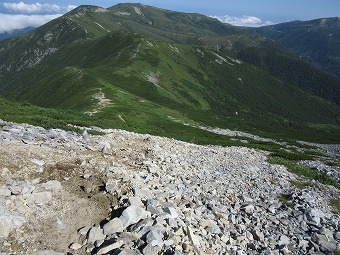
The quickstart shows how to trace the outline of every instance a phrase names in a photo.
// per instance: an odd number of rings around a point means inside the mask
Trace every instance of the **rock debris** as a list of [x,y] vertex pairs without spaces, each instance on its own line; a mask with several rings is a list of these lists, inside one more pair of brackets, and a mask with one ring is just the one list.
[[87,254],[137,254],[151,255],[162,254],[238,254],[330,254],[340,248],[340,235],[339,216],[329,204],[329,200],[339,199],[339,191],[333,187],[315,183],[300,189],[292,184],[298,178],[287,171],[285,167],[266,163],[268,152],[240,147],[200,146],[170,139],[132,133],[120,130],[107,130],[105,135],[95,136],[86,131],[81,134],[55,129],[48,130],[28,125],[0,121],[0,254],[32,254],[36,255]]

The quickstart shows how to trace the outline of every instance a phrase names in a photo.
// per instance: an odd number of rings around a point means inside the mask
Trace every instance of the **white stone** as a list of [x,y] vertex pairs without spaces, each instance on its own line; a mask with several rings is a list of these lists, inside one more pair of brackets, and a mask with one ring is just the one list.
[[112,154],[112,151],[109,143],[106,142],[102,150],[103,153],[106,154]]
[[340,231],[336,232],[334,236],[335,236],[335,239],[340,240],[340,232],[338,232]]
[[157,254],[154,248],[151,244],[148,244],[143,250],[143,254],[146,255],[157,255]]
[[171,207],[166,207],[165,209],[164,207],[164,212],[168,214],[168,217],[174,219],[178,217],[179,217],[179,215],[175,208]]
[[46,204],[52,201],[52,193],[49,191],[42,191],[44,192],[39,192],[31,194],[32,195],[28,197],[26,201],[28,202],[26,203],[41,205]]
[[86,143],[90,142],[90,137],[86,129],[85,129],[82,134],[85,144]]
[[144,206],[144,204],[142,202],[140,197],[130,197],[128,198],[130,205],[135,205],[143,208]]
[[106,237],[106,235],[104,235],[103,230],[99,227],[95,227],[91,228],[88,234],[88,244],[92,244],[96,242],[96,241],[100,241],[105,239]]
[[6,187],[2,187],[4,188],[0,187],[0,197],[7,197],[11,196],[11,191]]
[[200,241],[199,237],[195,235],[192,229],[188,226],[187,225],[187,230],[189,238],[189,239],[193,244],[194,245],[197,247],[201,246],[200,245]]
[[152,196],[151,192],[147,189],[146,188],[142,189],[136,187],[132,190],[134,191],[134,195],[137,197],[139,197],[143,199],[151,199],[152,197]]
[[119,255],[140,255],[140,252],[135,251],[130,249],[123,249],[120,251],[117,252],[119,253],[113,253],[116,255],[116,254]]
[[57,230],[60,232],[64,231],[66,228],[66,227],[62,221],[58,216],[56,219]]
[[82,246],[81,244],[77,243],[73,243],[70,245],[70,249],[75,250],[75,251],[80,249]]
[[115,233],[119,232],[123,232],[125,228],[124,227],[122,220],[119,218],[114,218],[108,222],[103,226],[103,230],[105,235],[109,236]]
[[31,162],[39,166],[44,166],[45,164],[44,160],[32,159],[31,158]]
[[156,231],[151,231],[147,234],[146,239],[146,241],[147,243],[152,245],[153,247],[155,246],[159,246],[161,247],[163,245],[163,241],[161,235]]
[[8,168],[2,168],[1,172],[1,176],[4,177],[8,177],[10,173],[10,172]]
[[44,190],[49,191],[54,191],[61,190],[62,188],[62,186],[60,182],[56,180],[51,180],[47,182],[42,184],[41,186]]
[[25,218],[20,216],[14,215],[8,213],[2,212],[0,212],[0,238],[7,238],[10,232],[21,227],[25,222]]
[[81,235],[85,235],[84,236],[88,234],[88,233],[91,228],[92,227],[86,226],[84,227],[80,229],[79,229],[78,233]]
[[106,254],[113,250],[121,247],[124,243],[124,242],[125,241],[121,240],[117,242],[104,247],[98,250],[97,255],[101,255]]
[[308,220],[310,220],[318,225],[320,224],[320,220],[325,216],[323,212],[321,210],[312,208],[312,209],[309,210],[306,214]]
[[26,181],[27,182],[17,182],[12,180],[8,180],[10,181],[7,181],[7,185],[9,190],[10,190],[13,195],[26,195],[31,193],[35,190],[35,186],[30,183]]
[[281,245],[285,246],[289,245],[290,241],[289,237],[285,236],[286,235],[281,235],[279,240],[279,244],[281,247]]
[[35,253],[33,254],[36,255],[65,255],[66,253],[61,252],[57,252],[53,250],[40,250]]
[[263,242],[264,240],[264,234],[258,229],[254,229],[252,232],[253,238],[258,241]]
[[247,213],[253,213],[254,209],[255,209],[254,205],[250,204],[248,205],[242,206],[241,208]]
[[142,219],[149,217],[150,217],[150,212],[145,211],[145,209],[134,205],[131,205],[125,209],[120,217],[124,227],[125,228],[130,225],[138,222]]
[[83,175],[84,180],[85,179],[89,179],[92,175],[91,173],[86,173],[84,174]]

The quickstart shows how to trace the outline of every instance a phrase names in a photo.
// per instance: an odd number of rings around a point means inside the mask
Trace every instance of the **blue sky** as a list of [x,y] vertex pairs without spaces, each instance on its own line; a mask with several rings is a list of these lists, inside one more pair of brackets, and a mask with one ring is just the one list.
[[[184,12],[199,13],[218,18],[221,21],[235,25],[254,26],[258,26],[283,22],[294,20],[309,20],[319,18],[340,16],[340,0],[194,0],[189,1],[181,0],[141,0],[129,2],[139,2],[144,4],[172,10]],[[71,1],[61,0],[55,0],[13,1],[9,0],[5,2],[0,2],[0,33],[12,31],[12,30],[29,26],[38,26],[43,24],[54,18],[58,17],[75,7],[84,4],[96,5],[103,7],[108,7],[120,3],[120,1],[78,0]]]

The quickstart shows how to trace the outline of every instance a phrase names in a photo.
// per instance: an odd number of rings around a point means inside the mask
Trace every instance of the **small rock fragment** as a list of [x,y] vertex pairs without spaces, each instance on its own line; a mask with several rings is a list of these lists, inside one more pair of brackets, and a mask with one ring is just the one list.
[[114,243],[106,246],[102,248],[100,248],[96,254],[99,255],[101,255],[109,253],[109,252],[121,247],[124,243],[124,241],[122,240],[119,241]]
[[80,248],[83,246],[78,243],[73,243],[70,245],[70,249],[75,250],[75,251],[80,249]]
[[109,143],[106,142],[102,150],[103,153],[106,154],[112,154],[112,151]]

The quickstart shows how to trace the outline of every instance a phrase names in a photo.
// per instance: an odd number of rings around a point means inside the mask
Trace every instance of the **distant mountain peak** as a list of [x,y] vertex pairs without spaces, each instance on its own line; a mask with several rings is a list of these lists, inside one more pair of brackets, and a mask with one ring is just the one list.
[[108,12],[108,10],[104,8],[98,6],[88,5],[81,5],[76,8],[68,13],[67,15],[86,15],[87,13],[96,12],[100,13],[107,12]]

